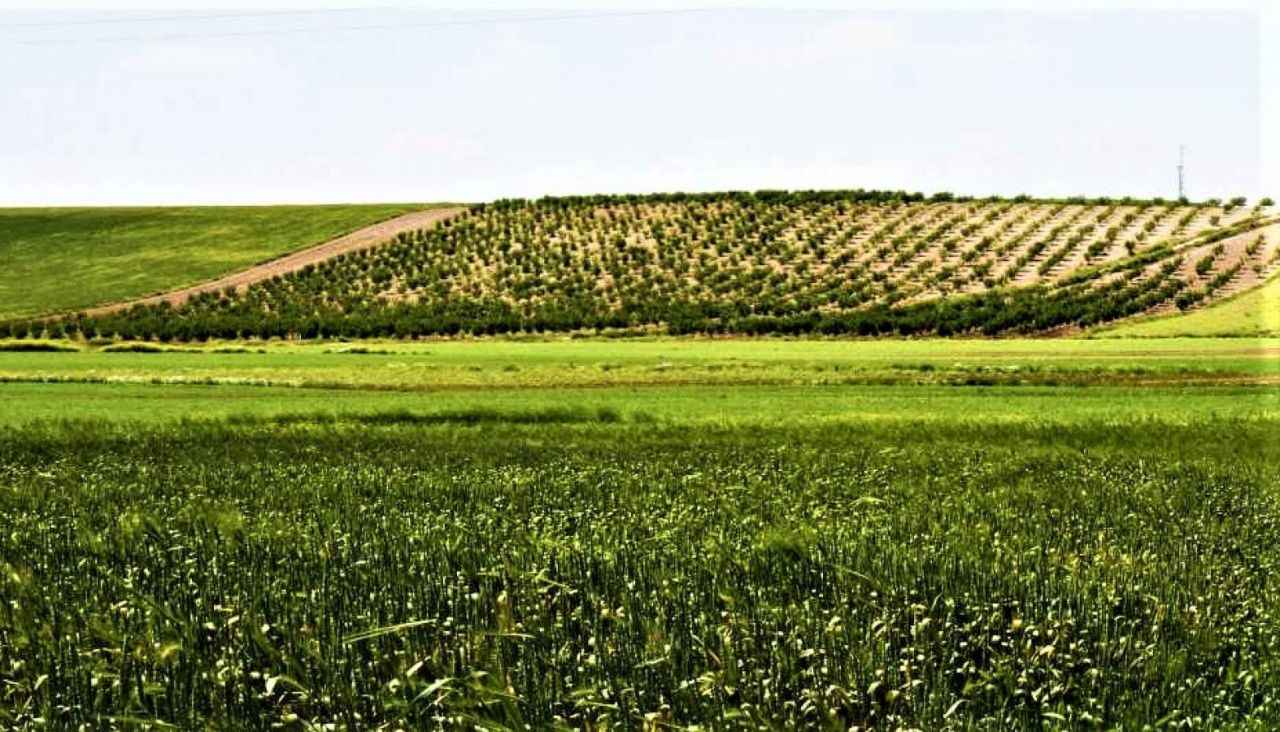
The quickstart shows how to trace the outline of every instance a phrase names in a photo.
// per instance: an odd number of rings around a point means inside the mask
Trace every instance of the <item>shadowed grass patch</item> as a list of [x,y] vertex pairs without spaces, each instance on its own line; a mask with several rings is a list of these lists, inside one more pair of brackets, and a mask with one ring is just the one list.
[[[624,421],[623,415],[617,410],[610,407],[586,408],[557,407],[538,409],[499,409],[481,408],[427,412],[414,412],[405,408],[367,413],[340,414],[321,412],[301,412],[264,416],[237,415],[227,418],[228,424],[241,425],[353,424],[374,426],[395,425],[471,425],[494,424],[531,425],[577,424],[592,423],[610,424]],[[632,419],[642,422],[653,421],[649,415],[637,414]]]
[[9,341],[5,342],[0,342],[0,352],[17,352],[21,353],[26,352],[30,353],[41,352],[76,352],[79,350],[73,346],[44,342]]

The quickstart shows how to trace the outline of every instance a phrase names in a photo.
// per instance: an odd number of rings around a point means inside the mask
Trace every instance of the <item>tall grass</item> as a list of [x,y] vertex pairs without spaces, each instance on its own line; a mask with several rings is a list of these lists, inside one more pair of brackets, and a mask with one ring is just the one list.
[[637,426],[567,411],[574,419],[458,419],[432,425],[389,419],[380,425],[292,421],[139,427],[67,422],[0,433],[0,726],[290,728],[622,727],[933,728],[1121,727],[1270,728],[1280,722],[1280,625],[1276,607],[1280,530],[1273,424],[1257,422],[985,427],[962,424],[850,425],[810,429]]

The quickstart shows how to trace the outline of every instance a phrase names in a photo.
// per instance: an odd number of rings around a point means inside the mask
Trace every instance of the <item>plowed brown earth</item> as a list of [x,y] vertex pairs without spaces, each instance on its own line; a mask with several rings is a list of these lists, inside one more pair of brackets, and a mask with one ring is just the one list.
[[165,302],[175,306],[183,304],[193,295],[232,288],[241,289],[274,276],[299,270],[308,265],[321,262],[341,254],[373,247],[391,240],[399,233],[428,228],[465,211],[465,206],[432,209],[410,213],[368,226],[322,243],[211,281],[138,299],[93,308],[83,311],[91,315],[101,315],[128,309],[135,305],[150,305]]

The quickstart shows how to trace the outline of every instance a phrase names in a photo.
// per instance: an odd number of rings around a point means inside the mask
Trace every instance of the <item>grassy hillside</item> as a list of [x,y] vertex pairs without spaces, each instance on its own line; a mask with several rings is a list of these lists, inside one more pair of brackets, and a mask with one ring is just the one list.
[[[511,201],[478,206],[441,227],[402,236],[386,246],[342,256],[238,293],[205,293],[178,309],[152,308],[56,326],[51,332],[168,340],[246,337],[367,337],[468,333],[556,332],[601,328],[658,328],[672,333],[983,334],[1040,332],[1066,327],[1086,327],[1161,308],[1188,308],[1238,290],[1280,267],[1280,236],[1261,237],[1253,231],[1270,222],[1266,211],[1244,206],[1177,205],[1154,201],[1066,200],[1061,201],[924,199],[892,192],[834,191],[610,196]],[[31,327],[11,323],[13,336],[30,335]]]
[[67,311],[131,298],[200,282],[333,237],[374,222],[423,207],[413,204],[304,206],[115,208],[0,208],[0,318]]
[[1214,337],[1223,336],[1264,337],[1280,335],[1280,277],[1272,277],[1265,285],[1200,310],[1117,325],[1100,333],[1104,337],[1164,337],[1187,336]]

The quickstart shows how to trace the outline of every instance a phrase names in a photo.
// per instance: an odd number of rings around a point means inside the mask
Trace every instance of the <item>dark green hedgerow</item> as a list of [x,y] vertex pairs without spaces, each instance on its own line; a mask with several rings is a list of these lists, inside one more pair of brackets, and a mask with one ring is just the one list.
[[17,728],[171,724],[181,728],[461,728],[703,725],[718,728],[1009,728],[1068,727],[1274,728],[1280,722],[1279,509],[1273,423],[1209,421],[1192,425],[845,425],[813,430],[682,428],[585,423],[519,425],[519,414],[474,426],[289,424],[190,424],[150,431],[73,422],[0,433],[0,727]]

